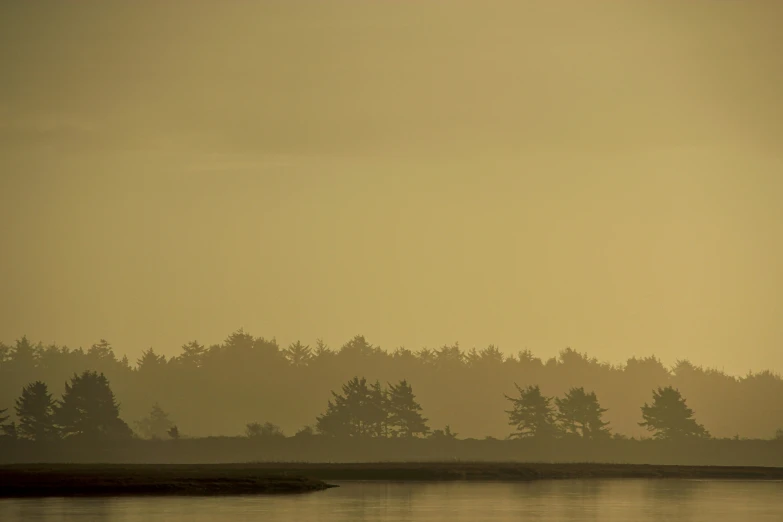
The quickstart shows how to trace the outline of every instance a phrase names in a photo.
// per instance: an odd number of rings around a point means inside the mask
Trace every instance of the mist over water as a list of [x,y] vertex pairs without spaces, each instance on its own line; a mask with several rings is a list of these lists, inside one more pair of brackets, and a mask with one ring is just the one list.
[[5,522],[83,521],[88,522],[194,522],[219,520],[229,522],[261,520],[272,522],[318,520],[322,522],[360,521],[364,522],[505,521],[532,520],[547,522],[576,522],[599,521],[636,522],[681,521],[696,522],[777,521],[783,518],[783,484],[771,482],[655,480],[611,481],[539,481],[527,484],[481,483],[428,483],[345,482],[339,488],[312,494],[279,497],[163,498],[0,500],[0,518]]

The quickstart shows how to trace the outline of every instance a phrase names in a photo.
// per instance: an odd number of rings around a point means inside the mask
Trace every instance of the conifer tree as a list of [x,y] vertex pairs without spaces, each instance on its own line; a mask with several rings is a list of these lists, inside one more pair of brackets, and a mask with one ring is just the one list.
[[396,385],[389,385],[388,401],[389,419],[389,423],[392,428],[395,435],[405,437],[422,436],[426,436],[430,430],[426,423],[428,419],[424,418],[421,413],[422,409],[420,405],[415,399],[411,385],[406,380],[402,380]]
[[55,411],[55,423],[59,426],[64,437],[78,436],[93,439],[118,438],[127,438],[132,436],[132,431],[128,426],[119,416],[119,406],[111,389],[108,380],[105,376],[94,371],[86,371],[79,375],[74,374],[70,382],[65,384],[65,392]]
[[693,417],[694,411],[687,406],[686,402],[679,391],[670,386],[653,390],[653,405],[646,404],[641,408],[644,421],[638,424],[654,432],[653,437],[659,439],[707,438],[711,435],[702,425],[697,423]]
[[552,398],[542,396],[539,386],[529,386],[524,389],[515,384],[520,397],[516,398],[505,396],[513,405],[512,410],[506,411],[509,417],[509,424],[515,427],[516,431],[509,436],[513,438],[519,438],[536,437],[549,438],[557,436],[559,430],[555,421],[555,412],[550,403]]
[[595,392],[586,393],[583,387],[578,388],[571,388],[564,398],[556,398],[555,402],[558,409],[557,417],[565,434],[577,436],[589,439],[600,438],[608,435],[609,431],[607,427],[608,422],[602,420],[602,414],[608,410],[600,407]]
[[16,400],[15,409],[18,419],[17,432],[20,437],[37,441],[54,439],[58,437],[58,432],[54,423],[54,413],[56,404],[48,390],[47,385],[39,380],[24,387],[21,396]]
[[152,407],[149,415],[143,419],[136,422],[137,427],[142,437],[153,439],[162,439],[166,437],[168,432],[174,424],[169,417],[169,414],[165,412],[157,402]]

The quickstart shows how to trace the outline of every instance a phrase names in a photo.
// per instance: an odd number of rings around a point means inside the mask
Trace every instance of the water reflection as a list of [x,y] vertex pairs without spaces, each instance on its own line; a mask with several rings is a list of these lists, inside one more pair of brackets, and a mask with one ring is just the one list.
[[783,483],[667,480],[637,480],[543,481],[527,483],[425,483],[347,482],[340,488],[309,495],[270,497],[188,498],[181,497],[151,498],[0,500],[0,521],[5,522],[35,521],[126,522],[187,522],[264,520],[272,522],[317,520],[322,522],[351,521],[381,522],[400,521],[428,522],[441,521],[513,521],[524,520],[585,522],[590,521],[705,521],[713,522],[746,520],[761,521],[783,521]]

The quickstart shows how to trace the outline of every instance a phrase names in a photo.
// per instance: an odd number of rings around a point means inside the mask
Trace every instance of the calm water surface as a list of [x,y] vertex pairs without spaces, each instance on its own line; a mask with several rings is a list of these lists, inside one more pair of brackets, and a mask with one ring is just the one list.
[[660,480],[575,481],[541,481],[530,483],[430,483],[340,482],[341,487],[313,494],[273,497],[189,498],[185,497],[143,498],[0,500],[0,522],[62,521],[149,522],[250,521],[417,521],[597,521],[783,521],[783,482]]

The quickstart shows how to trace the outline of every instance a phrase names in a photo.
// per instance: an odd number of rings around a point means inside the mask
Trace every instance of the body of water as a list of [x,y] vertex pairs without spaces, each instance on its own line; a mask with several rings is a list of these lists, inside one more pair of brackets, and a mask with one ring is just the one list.
[[65,498],[0,500],[0,522],[64,521],[140,522],[287,521],[385,521],[598,521],[712,521],[783,521],[783,482],[668,480],[566,480],[523,483],[440,483],[340,482],[340,487],[317,493],[290,496],[198,497]]

